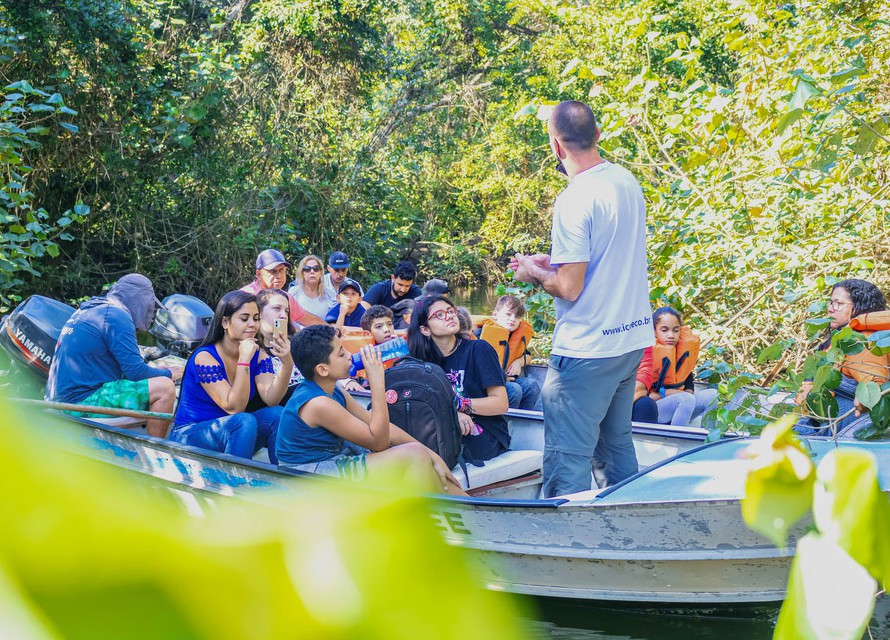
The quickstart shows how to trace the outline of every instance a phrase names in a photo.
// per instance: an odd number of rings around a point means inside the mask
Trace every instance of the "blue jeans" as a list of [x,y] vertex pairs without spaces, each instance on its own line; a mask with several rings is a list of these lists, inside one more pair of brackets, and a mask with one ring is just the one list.
[[509,408],[516,408],[526,410],[533,410],[538,411],[542,410],[541,393],[541,388],[539,383],[535,379],[524,376],[517,376],[514,381],[506,381],[506,387],[507,391]]
[[543,402],[545,440],[543,466],[544,496],[549,498],[591,489],[592,460],[595,454],[604,463],[607,482],[612,485],[638,472],[638,464],[632,439],[631,418],[636,373],[644,351],[637,350],[626,354],[610,358],[586,359],[552,356],[542,392]]
[[278,406],[264,408],[252,413],[241,412],[217,419],[182,425],[173,425],[169,438],[173,441],[214,451],[221,452],[244,458],[250,458],[263,446],[268,447],[270,463],[278,464],[275,448],[278,427],[283,408]]

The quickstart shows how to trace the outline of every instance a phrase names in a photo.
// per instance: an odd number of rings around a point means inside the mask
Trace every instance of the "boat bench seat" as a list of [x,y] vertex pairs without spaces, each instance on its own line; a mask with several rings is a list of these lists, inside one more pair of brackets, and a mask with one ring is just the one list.
[[482,467],[466,464],[467,476],[459,464],[452,471],[464,489],[470,489],[505,481],[538,471],[542,468],[543,452],[534,450],[508,450],[508,451],[490,460],[486,461]]

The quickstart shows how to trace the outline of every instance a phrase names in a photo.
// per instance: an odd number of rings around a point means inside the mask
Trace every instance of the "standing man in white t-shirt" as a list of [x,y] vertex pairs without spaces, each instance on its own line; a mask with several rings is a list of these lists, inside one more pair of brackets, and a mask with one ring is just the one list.
[[629,171],[603,159],[597,149],[599,131],[592,110],[582,102],[564,101],[555,108],[548,122],[550,145],[570,182],[554,204],[551,255],[516,255],[511,262],[517,280],[540,285],[555,298],[557,323],[554,332],[550,363],[542,392],[545,434],[543,473],[545,498],[590,490],[593,452],[605,462],[607,483],[614,484],[637,472],[638,466],[632,440],[631,417],[635,377],[644,348],[654,343],[647,275],[645,202],[639,184]]

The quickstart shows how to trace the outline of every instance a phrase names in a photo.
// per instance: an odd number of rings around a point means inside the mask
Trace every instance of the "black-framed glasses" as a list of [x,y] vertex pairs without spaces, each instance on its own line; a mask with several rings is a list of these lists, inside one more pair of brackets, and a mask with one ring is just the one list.
[[303,273],[304,272],[320,272],[322,268],[318,265],[307,265],[302,268]]

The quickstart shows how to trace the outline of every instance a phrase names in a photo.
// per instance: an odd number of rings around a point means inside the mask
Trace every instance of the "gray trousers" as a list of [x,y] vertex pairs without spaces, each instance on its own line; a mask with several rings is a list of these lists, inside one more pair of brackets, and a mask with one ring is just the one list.
[[631,416],[636,373],[644,350],[637,350],[624,355],[608,358],[583,359],[552,355],[542,391],[545,439],[543,465],[543,492],[545,497],[553,497],[591,489],[592,460],[595,450],[599,460],[604,463],[607,483],[614,484],[638,472],[638,465],[632,439]]

